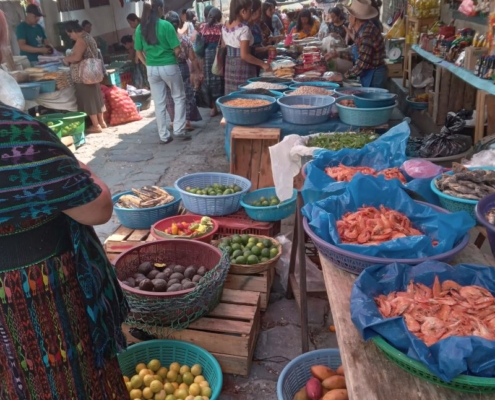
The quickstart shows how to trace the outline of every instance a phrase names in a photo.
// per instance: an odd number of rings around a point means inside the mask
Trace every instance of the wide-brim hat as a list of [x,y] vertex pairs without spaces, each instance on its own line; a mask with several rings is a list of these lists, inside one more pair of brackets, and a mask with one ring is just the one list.
[[370,0],[349,0],[345,7],[350,14],[359,19],[364,20],[368,20],[377,17],[379,13],[377,9],[372,6]]

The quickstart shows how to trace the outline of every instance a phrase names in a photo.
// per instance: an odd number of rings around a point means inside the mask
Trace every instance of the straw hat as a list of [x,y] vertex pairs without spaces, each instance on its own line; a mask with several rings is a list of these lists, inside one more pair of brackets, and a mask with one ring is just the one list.
[[358,19],[363,20],[368,20],[374,18],[378,15],[378,10],[372,6],[370,0],[349,0],[345,7],[351,15]]

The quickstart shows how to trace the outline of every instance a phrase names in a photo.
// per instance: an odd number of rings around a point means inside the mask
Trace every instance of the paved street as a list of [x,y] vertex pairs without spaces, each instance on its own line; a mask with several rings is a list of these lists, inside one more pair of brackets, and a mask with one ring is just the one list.
[[[175,180],[187,173],[206,171],[225,172],[229,170],[224,148],[224,128],[219,127],[220,117],[209,118],[209,110],[202,109],[203,121],[192,124],[198,128],[192,133],[193,139],[185,142],[176,140],[167,145],[159,144],[153,108],[142,112],[143,120],[116,127],[110,127],[102,134],[87,135],[87,143],[76,151],[76,156],[91,167],[95,173],[105,181],[113,194],[146,185],[172,186]],[[278,375],[290,360],[300,354],[301,345],[300,328],[297,306],[294,300],[287,300],[282,287],[277,279],[272,290],[268,309],[262,316],[262,327],[255,352],[251,373],[248,379],[230,375],[224,375],[224,386],[220,400],[277,400],[276,387]],[[331,316],[327,300],[311,297],[309,301],[310,341],[310,349],[337,347],[335,333],[331,333],[328,328],[332,325]],[[102,241],[114,231],[119,224],[115,215],[110,222],[96,228]]]

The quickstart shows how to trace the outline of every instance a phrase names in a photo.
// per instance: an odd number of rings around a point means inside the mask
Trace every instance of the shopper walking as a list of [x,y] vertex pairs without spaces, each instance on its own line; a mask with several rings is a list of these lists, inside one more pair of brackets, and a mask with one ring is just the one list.
[[164,0],[152,0],[151,5],[145,3],[141,20],[141,24],[137,27],[135,37],[135,47],[138,57],[147,67],[147,74],[151,92],[155,107],[155,114],[161,143],[166,144],[170,142],[172,138],[166,124],[166,91],[170,90],[175,106],[175,113],[173,127],[174,137],[187,140],[191,137],[185,132],[186,120],[186,98],[184,86],[177,58],[180,53],[180,41],[174,28],[170,22],[160,19],[164,14]]

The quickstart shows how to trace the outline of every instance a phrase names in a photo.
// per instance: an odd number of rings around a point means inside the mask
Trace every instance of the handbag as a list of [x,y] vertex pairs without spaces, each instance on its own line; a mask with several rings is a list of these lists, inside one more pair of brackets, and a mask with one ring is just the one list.
[[99,83],[103,80],[105,73],[104,65],[102,61],[98,56],[98,54],[94,55],[93,53],[94,58],[88,58],[81,61],[79,65],[79,77],[82,83],[89,85]]
[[220,38],[216,51],[216,54],[214,62],[212,66],[212,73],[215,75],[220,76],[224,76],[225,65],[226,47],[221,47],[222,39]]

